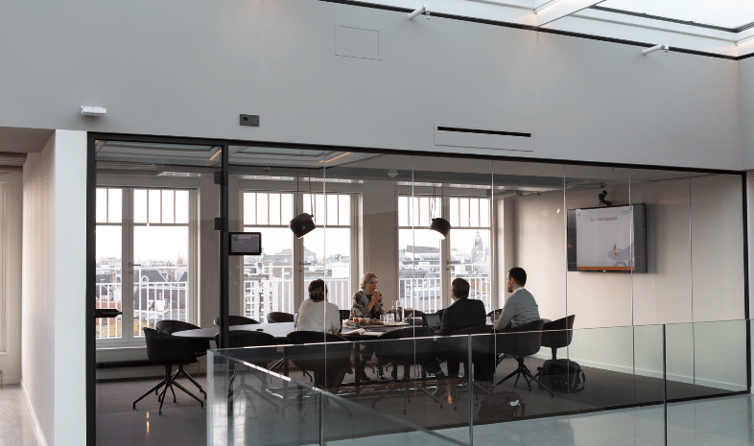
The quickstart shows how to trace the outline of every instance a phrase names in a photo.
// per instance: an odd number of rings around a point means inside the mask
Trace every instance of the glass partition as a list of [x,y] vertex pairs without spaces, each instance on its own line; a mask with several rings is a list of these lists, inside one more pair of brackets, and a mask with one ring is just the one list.
[[[417,326],[412,338],[361,340],[367,336],[350,335],[350,342],[231,349],[212,352],[211,361],[208,431],[213,444],[232,442],[236,444],[322,444],[327,441],[382,439],[401,433],[422,442],[431,440],[425,435],[437,435],[437,441],[465,444],[527,444],[540,440],[547,444],[590,444],[589,439],[621,434],[615,444],[688,444],[690,438],[705,441],[716,436],[735,438],[743,433],[748,422],[739,420],[722,429],[715,423],[704,420],[687,430],[689,411],[697,407],[678,402],[695,397],[746,393],[746,376],[723,372],[712,379],[694,380],[676,373],[671,360],[675,350],[686,348],[687,342],[674,333],[746,330],[745,321],[718,321],[692,324],[693,331],[678,324],[568,330],[562,331],[525,331],[429,337]],[[359,360],[357,353],[368,347],[382,360],[391,377],[378,382],[359,383],[358,378],[347,373],[343,380],[321,385],[321,376],[333,373],[340,363]],[[538,349],[562,334],[567,341],[572,367],[558,370],[547,365],[549,354],[543,355]],[[742,352],[729,350],[715,356],[696,356],[692,366],[699,371],[723,364],[735,366]],[[448,373],[448,362],[455,360],[469,364],[473,373],[461,378]],[[715,415],[712,409],[706,409],[719,423],[728,421],[724,411]],[[709,407],[725,407],[725,399]],[[594,357],[606,358],[604,362],[592,361]],[[634,355],[620,357],[635,349]],[[610,345],[606,351],[594,350]]]
[[[230,232],[261,232],[261,254],[229,257],[229,315],[250,318],[261,324],[244,328],[270,333],[280,346],[269,349],[270,362],[255,365],[242,387],[230,362],[215,378],[215,404],[220,404],[219,388],[241,385],[244,416],[278,406],[289,422],[307,410],[320,414],[283,436],[294,442],[344,441],[368,435],[360,426],[336,435],[327,426],[358,412],[431,431],[465,442],[484,444],[498,432],[514,444],[524,425],[551,430],[566,441],[599,416],[589,413],[694,398],[724,395],[749,389],[745,297],[743,188],[741,175],[435,155],[376,153],[315,148],[284,148],[253,144],[229,146],[228,219]],[[123,311],[97,323],[99,377],[109,376],[108,363],[147,364],[141,333],[163,319],[188,322],[212,331],[219,313],[220,236],[214,221],[220,214],[221,146],[102,141],[97,156],[97,301],[99,308]],[[521,334],[491,332],[496,316],[512,294],[507,275],[512,267],[522,267],[542,325],[540,344],[524,355],[518,351]],[[481,328],[453,336],[451,318],[440,314],[454,304],[452,281],[459,278],[469,282],[468,299],[482,302],[472,317],[453,328]],[[213,408],[216,426],[210,438],[263,441],[268,419],[259,419],[262,433],[252,432],[248,422],[237,430]],[[629,417],[652,437],[663,425],[654,408],[641,412],[615,412],[616,419]],[[429,227],[440,218],[448,226],[443,238]],[[544,377],[554,370],[565,370],[565,381]],[[289,333],[315,332],[312,338],[289,337]],[[203,380],[201,364],[188,371]],[[317,351],[306,344],[328,342]],[[300,236],[310,223],[317,228]],[[399,435],[400,427],[382,433]]]
[[[352,444],[352,440],[367,441],[394,442],[398,444],[441,445],[459,445],[466,444],[401,419],[396,418],[371,409],[368,405],[340,397],[317,388],[265,370],[258,365],[259,359],[274,350],[256,348],[250,355],[237,350],[212,351],[209,358],[213,366],[208,378],[212,384],[208,393],[207,444],[267,445],[286,444]],[[290,358],[293,363],[305,364],[306,351],[302,351]],[[280,399],[277,391],[289,396],[287,400]],[[250,386],[254,391],[246,391],[243,386]]]

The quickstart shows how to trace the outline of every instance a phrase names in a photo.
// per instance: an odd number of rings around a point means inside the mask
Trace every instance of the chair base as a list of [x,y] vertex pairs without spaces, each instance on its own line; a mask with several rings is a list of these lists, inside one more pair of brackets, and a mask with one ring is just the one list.
[[533,376],[528,368],[523,362],[523,358],[516,357],[518,362],[518,366],[516,370],[515,370],[507,376],[496,383],[495,386],[497,386],[501,384],[505,381],[516,375],[516,379],[512,388],[515,389],[517,385],[519,379],[523,374],[525,381],[526,381],[530,391],[532,390],[531,382],[533,381],[537,383],[540,387],[548,391],[551,395],[551,397],[554,397],[554,393],[546,386]]
[[[251,385],[247,384],[245,379],[248,371],[244,371],[237,373],[237,369],[233,368],[231,376],[229,380],[228,386],[227,399],[232,401],[234,395],[246,394],[252,406],[256,412],[256,409],[252,393],[256,395],[263,400],[274,406],[276,411],[279,411],[279,406],[266,395],[255,388]],[[238,387],[233,388],[233,386],[236,376],[240,376]],[[266,386],[266,381],[263,374],[263,381]]]
[[199,383],[186,371],[184,365],[180,364],[178,369],[173,373],[172,378],[174,381],[179,375],[183,375],[198,388],[198,390],[203,394],[205,401],[207,397],[206,393]]
[[[173,379],[178,373],[172,374],[172,367],[169,365],[165,365],[165,378],[159,383],[146,392],[136,400],[133,403],[133,408],[135,411],[137,403],[153,392],[157,392],[160,388],[164,386],[163,390],[158,396],[158,401],[160,402],[159,413],[161,416],[161,410],[164,403],[165,397],[168,389],[170,389],[173,396],[174,402],[177,402],[174,387],[178,388],[199,402],[200,402],[202,408],[204,407],[204,403],[201,399]],[[194,380],[189,377],[191,381],[198,385]]]
[[439,404],[441,409],[443,408],[443,402],[437,398],[434,394],[420,385],[413,386],[414,382],[410,377],[409,368],[404,365],[404,376],[397,386],[389,388],[379,395],[376,399],[372,401],[371,405],[373,409],[378,401],[392,393],[402,390],[404,391],[404,397],[403,414],[407,415],[407,405],[410,401],[410,391],[412,387],[417,388],[433,399],[433,400]]

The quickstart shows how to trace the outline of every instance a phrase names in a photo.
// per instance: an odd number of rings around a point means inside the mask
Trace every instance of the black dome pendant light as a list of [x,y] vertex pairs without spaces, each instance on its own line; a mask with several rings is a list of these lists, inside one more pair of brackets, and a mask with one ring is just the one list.
[[[446,220],[440,217],[435,217],[437,218],[432,218],[431,224],[429,229],[435,231],[440,235],[443,240],[447,238],[451,229],[450,223]],[[431,204],[432,205],[431,214],[434,215],[434,204],[436,195],[434,195]],[[441,210],[442,208],[442,200],[443,196],[441,187]],[[433,189],[434,192],[434,186]]]
[[[297,238],[300,239],[315,229],[316,226],[313,220],[313,215],[306,213],[301,213],[292,219],[289,224],[289,227]],[[297,170],[296,182],[297,181],[296,193],[300,192],[298,184],[299,175]],[[313,200],[311,192],[311,179],[309,174],[310,196]],[[312,211],[313,209],[313,201],[312,203]]]
[[450,231],[451,227],[450,223],[446,220],[442,218],[433,218],[430,227],[430,229],[435,231],[439,233],[443,240],[447,237]]

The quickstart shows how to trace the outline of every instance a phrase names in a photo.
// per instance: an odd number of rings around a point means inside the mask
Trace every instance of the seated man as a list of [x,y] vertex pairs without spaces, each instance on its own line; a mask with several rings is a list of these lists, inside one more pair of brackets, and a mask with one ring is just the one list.
[[507,300],[500,316],[495,325],[495,329],[499,331],[533,322],[540,318],[537,305],[531,293],[524,288],[527,280],[527,274],[521,267],[514,267],[509,270],[507,281],[507,292],[512,293]]
[[[443,311],[440,333],[440,335],[446,335],[461,329],[486,324],[486,313],[483,301],[468,298],[470,286],[468,282],[460,277],[452,281],[451,294],[454,302]],[[451,377],[459,377],[460,363],[458,359],[454,358],[447,358],[448,375]],[[468,372],[468,367],[464,360],[464,369]]]

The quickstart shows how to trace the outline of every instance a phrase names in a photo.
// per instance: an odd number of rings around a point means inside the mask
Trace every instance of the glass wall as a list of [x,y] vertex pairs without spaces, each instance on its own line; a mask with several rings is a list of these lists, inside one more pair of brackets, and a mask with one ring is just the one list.
[[[347,354],[332,346],[323,348],[317,373],[294,361],[270,361],[264,366],[301,384],[325,388],[352,402],[430,430],[464,429],[467,434],[502,420],[485,409],[485,402],[517,396],[527,410],[511,411],[513,418],[530,418],[655,403],[665,398],[664,375],[670,400],[727,394],[748,389],[742,175],[734,174],[452,156],[433,156],[265,146],[228,145],[228,230],[262,234],[259,255],[230,255],[228,276],[229,314],[253,319],[262,324],[231,329],[270,333],[279,344],[299,343],[291,331],[312,331],[321,334],[306,341],[347,341]],[[98,362],[147,361],[142,331],[167,318],[212,330],[220,309],[220,234],[213,221],[220,216],[220,146],[182,146],[174,150],[164,145],[104,142],[98,156],[97,229],[97,306],[123,312],[97,321]],[[515,284],[532,294],[541,323],[563,323],[569,335],[555,343],[540,340],[532,352],[507,352],[509,338],[491,336],[495,316],[515,290],[508,273],[514,266],[526,270],[526,282]],[[569,368],[578,365],[582,378],[551,393],[531,377],[546,375],[553,365]],[[481,304],[457,321],[439,314],[456,304],[457,293]],[[283,406],[291,401],[280,381],[270,390]],[[471,327],[483,330],[459,340],[445,335]],[[494,361],[476,361],[474,354],[492,349]],[[100,377],[123,378],[102,365]],[[468,292],[452,287],[458,278],[468,282]],[[312,225],[317,227],[299,238],[293,233]],[[201,377],[205,370],[202,358],[194,373]],[[722,368],[714,358],[723,353],[727,363]],[[405,353],[397,356],[385,344]],[[663,339],[674,348],[662,350]]]

